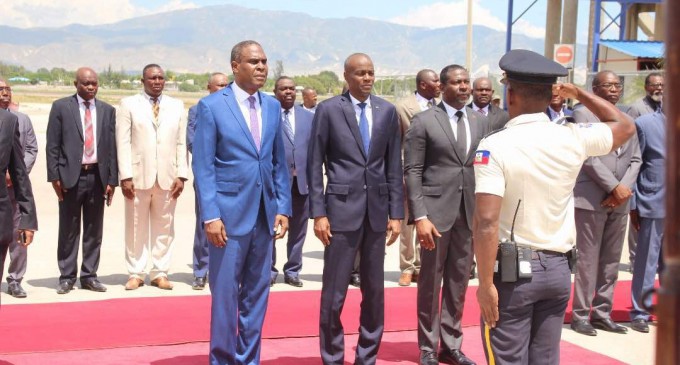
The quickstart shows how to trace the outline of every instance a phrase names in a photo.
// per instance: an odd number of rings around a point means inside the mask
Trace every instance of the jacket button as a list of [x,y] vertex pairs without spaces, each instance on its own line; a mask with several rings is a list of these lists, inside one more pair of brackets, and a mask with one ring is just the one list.
[[460,185],[458,188],[458,191],[462,191],[463,189],[462,185],[461,187]]
[[363,190],[366,190],[367,188],[367,186],[365,185],[363,185]]

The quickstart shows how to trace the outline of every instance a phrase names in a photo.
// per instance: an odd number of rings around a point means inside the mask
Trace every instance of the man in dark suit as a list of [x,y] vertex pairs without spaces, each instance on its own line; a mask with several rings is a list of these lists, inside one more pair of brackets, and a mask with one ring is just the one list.
[[231,50],[231,63],[234,81],[227,87],[202,99],[199,103],[196,133],[194,137],[192,165],[199,197],[201,217],[210,246],[209,281],[212,297],[210,351],[209,362],[213,365],[236,364],[251,365],[260,364],[261,333],[268,300],[273,240],[284,236],[288,226],[288,218],[291,214],[289,180],[281,127],[280,102],[259,90],[265,83],[268,71],[267,58],[261,46],[256,41],[248,40],[237,43]]
[[[31,185],[23,158],[23,154],[20,142],[20,136],[17,117],[8,111],[0,108],[0,171],[8,171],[14,188],[14,194],[20,213],[20,220],[18,226],[18,234],[23,245],[28,246],[33,240],[34,233],[37,229],[37,218]],[[13,208],[6,184],[0,184],[0,274],[4,267],[4,262],[11,243],[16,236],[13,220],[14,215]]]
[[551,100],[549,105],[545,112],[552,122],[560,118],[564,117],[573,116],[573,110],[565,104],[565,99],[555,91],[553,91]]
[[95,98],[98,90],[98,76],[92,69],[84,67],[77,70],[74,84],[77,90],[75,95],[60,99],[53,103],[48,120],[46,150],[47,178],[51,183],[59,201],[59,228],[57,257],[60,274],[57,293],[66,294],[72,289],[78,275],[77,262],[80,238],[81,216],[83,220],[83,247],[80,277],[81,288],[99,292],[106,292],[106,287],[97,280],[97,273],[100,257],[103,229],[104,204],[110,204],[115,188],[118,184],[117,162],[115,140],[115,109],[110,105]]
[[490,131],[498,130],[504,127],[509,120],[509,115],[506,111],[491,103],[494,91],[492,81],[487,77],[479,77],[473,83],[472,93],[473,101],[468,106],[488,118]]
[[[17,233],[9,248],[10,262],[8,266],[8,275],[6,279],[8,283],[8,288],[7,292],[14,297],[19,298],[23,298],[27,297],[27,292],[21,287],[21,282],[26,271],[27,263],[27,247],[21,243],[18,234],[18,226],[21,217],[16,200],[14,198],[14,190],[9,172],[6,172],[5,177],[6,184],[11,201],[14,208],[14,228]],[[10,85],[4,80],[0,78],[0,109],[7,110],[18,117],[18,128],[20,135],[20,142],[24,155],[24,159],[27,173],[29,174],[36,160],[38,149],[37,141],[30,118],[26,114],[10,109],[12,102],[12,94]]]
[[[287,261],[283,267],[285,283],[297,287],[302,287],[303,283],[299,277],[302,266],[302,251],[307,231],[309,216],[308,187],[306,174],[308,146],[314,114],[308,111],[300,105],[295,105],[296,93],[296,84],[290,77],[282,76],[275,83],[274,94],[281,104],[281,126],[284,136],[283,140],[286,154],[286,163],[289,172],[292,203],[292,215],[289,221],[289,227],[287,239]],[[276,266],[276,247],[272,251],[271,285],[275,284],[278,273]]]
[[[473,255],[471,231],[474,206],[474,183],[473,156],[479,142],[489,131],[489,120],[465,105],[471,91],[468,71],[458,65],[448,65],[440,73],[442,101],[437,107],[415,115],[405,137],[404,156],[404,168],[409,202],[410,220],[415,221],[417,238],[421,246],[421,268],[418,283],[418,340],[421,353],[419,362],[423,365],[434,365],[440,362],[466,365],[474,363],[461,352],[462,338],[461,322],[465,297]],[[439,357],[435,354],[440,346]]]
[[[203,227],[203,224],[200,218],[199,199],[197,194],[195,194],[195,209],[196,219],[193,250],[193,267],[194,279],[191,285],[193,290],[203,290],[207,281],[207,276],[209,265],[209,248]],[[197,111],[197,104],[189,108],[186,137],[188,153],[192,153],[193,141],[196,127]],[[224,88],[229,85],[228,77],[224,73],[216,72],[210,76],[207,86],[207,90],[211,94]]]
[[[398,238],[403,217],[403,178],[401,159],[401,136],[397,112],[392,104],[371,94],[375,78],[373,62],[367,54],[357,53],[349,56],[344,63],[344,77],[348,85],[348,92],[320,103],[315,113],[309,150],[308,171],[310,212],[314,220],[314,233],[325,245],[320,317],[320,342],[322,363],[326,365],[344,363],[344,334],[340,316],[356,254],[360,251],[360,271],[362,297],[359,334],[355,364],[375,364],[384,326],[384,270],[385,234],[388,246]],[[327,178],[324,194],[324,164]]]
[[[628,219],[629,201],[641,164],[640,150],[637,137],[633,136],[619,148],[606,155],[588,158],[584,163],[576,181],[574,189],[574,200],[576,232],[576,246],[579,251],[574,286],[571,328],[578,333],[593,336],[597,335],[596,329],[618,333],[627,333],[626,328],[613,322],[611,318],[614,290],[618,276],[618,270]],[[594,78],[592,89],[596,95],[614,105],[619,101],[622,89],[619,77],[611,71],[601,71]],[[576,110],[573,115],[576,122],[585,124],[602,122],[593,112],[584,106]]]
[[635,120],[642,158],[642,164],[635,188],[634,202],[631,206],[631,223],[639,233],[635,264],[633,274],[631,291],[632,301],[632,308],[630,312],[631,322],[631,328],[636,331],[645,333],[649,332],[648,322],[650,318],[650,314],[648,310],[652,304],[652,296],[642,296],[653,289],[657,272],[662,270],[663,264],[663,258],[661,254],[661,248],[664,237],[664,227],[666,212],[666,143],[667,119],[661,107],[657,112],[643,115]]

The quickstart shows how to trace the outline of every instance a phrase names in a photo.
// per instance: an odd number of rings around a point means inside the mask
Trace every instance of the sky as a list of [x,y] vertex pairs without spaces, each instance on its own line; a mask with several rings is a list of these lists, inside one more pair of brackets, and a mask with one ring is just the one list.
[[[52,0],[3,0],[3,16],[0,24],[24,28],[39,27],[57,27],[75,23],[90,25],[112,23],[134,17],[181,9],[186,9],[223,4],[234,4],[262,10],[282,10],[305,13],[319,18],[334,18],[361,17],[407,25],[435,28],[466,24],[466,8],[467,0],[356,0],[264,0],[250,1],[245,6],[243,1],[221,0],[107,0],[101,1],[81,0],[56,1]],[[508,6],[508,0],[473,0],[473,23],[502,31],[506,29]],[[512,32],[542,39],[545,31],[546,7],[546,0],[539,0],[514,25]],[[590,0],[579,0],[579,13],[577,25],[577,43],[586,44],[590,4]],[[516,18],[533,3],[533,0],[514,0],[514,17]]]

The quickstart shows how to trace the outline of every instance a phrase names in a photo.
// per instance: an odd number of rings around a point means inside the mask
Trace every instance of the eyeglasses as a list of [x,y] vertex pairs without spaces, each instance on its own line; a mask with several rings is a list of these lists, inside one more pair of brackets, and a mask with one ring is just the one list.
[[11,87],[0,87],[0,92],[6,91],[7,92],[11,92]]
[[664,83],[655,83],[653,84],[647,84],[647,86],[654,88],[662,88],[664,87]]
[[596,86],[606,89],[610,89],[621,90],[623,87],[623,85],[619,83],[604,83]]

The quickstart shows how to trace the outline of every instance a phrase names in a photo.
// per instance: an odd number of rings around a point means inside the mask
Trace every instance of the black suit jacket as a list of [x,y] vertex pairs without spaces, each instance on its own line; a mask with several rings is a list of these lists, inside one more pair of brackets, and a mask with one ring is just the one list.
[[[14,189],[15,197],[20,213],[19,229],[37,230],[37,219],[35,205],[30,182],[23,158],[23,151],[21,147],[17,116],[5,110],[0,109],[0,171],[9,171]],[[5,245],[11,243],[14,238],[13,211],[6,184],[2,183],[0,187],[0,244]]]
[[[489,111],[486,117],[488,119],[489,127],[491,132],[502,129],[509,120],[509,116],[508,112],[500,108],[493,105],[494,104],[489,104]],[[468,107],[473,109],[473,103],[469,103]]]
[[[357,118],[349,94],[345,93],[327,100],[319,104],[315,112],[309,146],[307,167],[311,218],[327,216],[332,230],[343,231],[354,231],[360,228],[367,214],[372,228],[375,232],[385,232],[388,218],[395,219],[404,219],[403,176],[401,158],[401,134],[399,121],[395,107],[390,103],[376,96],[370,95],[372,117],[373,121],[370,145],[368,154],[364,151]],[[327,177],[325,192],[324,187],[323,166],[324,164]]]
[[[77,97],[75,95],[57,100],[53,103],[48,120],[46,149],[47,169],[47,178],[49,182],[60,180],[64,189],[69,189],[76,185],[81,172],[82,158],[84,147],[84,135]],[[98,168],[104,190],[107,185],[118,186],[117,156],[115,137],[115,109],[110,105],[95,98],[96,116],[96,141]]]

